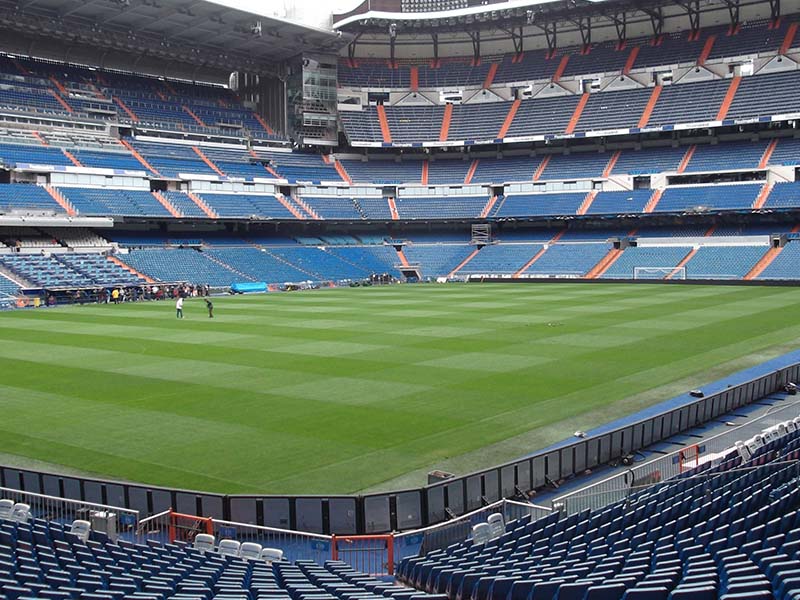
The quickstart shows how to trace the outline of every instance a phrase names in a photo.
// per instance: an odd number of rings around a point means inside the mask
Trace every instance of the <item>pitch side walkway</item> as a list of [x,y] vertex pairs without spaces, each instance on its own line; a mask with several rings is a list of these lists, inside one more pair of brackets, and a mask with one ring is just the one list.
[[[722,432],[800,401],[800,395],[790,396],[785,393],[774,393],[763,399],[724,415],[703,425],[663,440],[635,453],[637,463],[679,450],[683,447],[699,443]],[[708,396],[790,365],[800,362],[800,349],[708,384],[699,388]],[[666,411],[680,407],[697,401],[686,393],[598,427],[586,432],[589,437],[603,434],[621,427],[627,426]],[[610,467],[606,465],[595,468],[590,474],[569,479],[556,489],[541,491],[532,499],[533,503],[548,505],[551,499],[582,488],[595,482],[620,472],[628,467]],[[577,438],[571,438],[535,452],[545,452],[574,443]],[[788,418],[800,415],[800,405],[795,414],[794,410]]]

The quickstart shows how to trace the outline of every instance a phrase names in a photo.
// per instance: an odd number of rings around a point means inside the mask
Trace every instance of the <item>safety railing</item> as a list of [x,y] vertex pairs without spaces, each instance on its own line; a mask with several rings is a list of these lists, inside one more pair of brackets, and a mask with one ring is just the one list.
[[264,547],[275,548],[283,550],[285,560],[292,561],[301,559],[306,560],[313,560],[321,565],[332,558],[331,536],[327,535],[301,532],[214,519],[212,519],[214,534],[217,540],[224,539],[234,539],[241,542],[251,542],[260,544]]
[[129,536],[136,533],[139,522],[139,511],[115,506],[70,499],[0,487],[0,499],[8,499],[18,503],[23,503],[30,506],[30,512],[33,518],[69,524],[77,519],[89,521],[95,529],[107,532],[114,540],[118,536]]
[[553,510],[547,507],[509,500],[500,500],[446,522],[411,531],[400,533],[394,535],[394,555],[396,563],[405,558],[419,555],[466,540],[470,537],[473,525],[486,521],[491,514],[502,513],[506,522],[529,515],[532,521],[549,514]]
[[552,502],[554,508],[569,514],[574,514],[586,509],[599,509],[626,498],[631,494],[679,475],[686,469],[688,461],[690,467],[703,462],[706,457],[719,454],[731,449],[736,441],[749,439],[763,430],[798,416],[800,409],[800,402],[794,402],[707,439],[696,445],[696,458],[689,456],[685,448],[638,465],[588,486],[556,498]]

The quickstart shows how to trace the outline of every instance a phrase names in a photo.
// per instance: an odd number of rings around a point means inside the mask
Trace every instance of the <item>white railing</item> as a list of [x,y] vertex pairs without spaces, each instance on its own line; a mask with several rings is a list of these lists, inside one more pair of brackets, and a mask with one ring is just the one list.
[[486,521],[491,514],[500,513],[504,515],[505,521],[516,520],[529,514],[532,521],[552,513],[552,509],[543,506],[503,499],[490,504],[445,522],[419,529],[395,534],[394,539],[394,558],[396,562],[408,557],[417,555],[469,539],[474,525]]
[[213,519],[214,534],[218,540],[223,539],[235,539],[241,542],[252,542],[257,543],[265,547],[281,549],[284,553],[284,560],[292,561],[300,559],[313,560],[321,565],[332,557],[331,540],[331,535],[302,532]]
[[[585,509],[598,509],[625,498],[631,494],[679,475],[687,466],[687,452],[684,448],[613,475],[598,482],[552,500],[553,507],[570,514],[574,514]],[[698,463],[704,462],[704,455],[717,454],[732,450],[736,441],[748,439],[763,430],[797,416],[799,402],[793,402],[741,425],[699,442],[704,451],[698,455]],[[689,467],[694,466],[690,461]]]
[[35,518],[67,524],[77,519],[85,520],[91,522],[101,518],[107,522],[110,515],[114,515],[116,520],[116,531],[107,532],[115,539],[118,535],[135,535],[139,524],[139,512],[135,510],[103,504],[74,500],[8,488],[0,487],[0,499],[9,499],[17,503],[23,503],[30,506],[31,515]]

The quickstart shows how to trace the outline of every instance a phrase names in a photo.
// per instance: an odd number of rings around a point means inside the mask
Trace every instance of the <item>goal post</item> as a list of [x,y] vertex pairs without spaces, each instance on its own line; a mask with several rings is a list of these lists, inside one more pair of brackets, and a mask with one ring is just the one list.
[[338,560],[348,564],[358,571],[371,575],[394,575],[394,535],[359,535],[345,536],[333,535],[331,541],[331,556],[333,560]]
[[686,266],[661,267],[655,266],[636,266],[633,270],[633,280],[685,280],[687,276]]

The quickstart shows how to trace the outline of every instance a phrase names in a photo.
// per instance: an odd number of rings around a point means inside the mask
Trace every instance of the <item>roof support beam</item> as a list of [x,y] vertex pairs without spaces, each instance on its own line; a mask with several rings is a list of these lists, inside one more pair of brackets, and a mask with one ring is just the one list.
[[781,7],[780,0],[769,0],[770,7],[771,17],[773,21],[777,20],[781,15]]
[[505,29],[501,30],[509,35],[513,43],[514,49],[516,55],[520,55],[524,50],[524,42],[523,29],[520,25],[517,29]]
[[700,28],[700,4],[699,0],[690,0],[685,3],[681,2],[677,2],[677,4],[686,10],[690,23],[690,30],[693,32],[697,32]]
[[609,15],[609,17],[614,23],[615,28],[618,40],[618,47],[622,48],[627,38],[627,12],[622,12],[617,14]]
[[654,9],[642,9],[644,13],[650,17],[653,34],[654,37],[658,37],[663,33],[664,21],[663,11],[660,6]]
[[549,51],[547,56],[553,56],[557,47],[557,24],[554,22],[550,23],[546,23],[539,26],[544,31]]
[[467,32],[471,40],[473,49],[473,59],[475,65],[480,64],[480,50],[481,34],[479,29],[474,31],[469,31]]
[[572,22],[578,27],[581,36],[583,49],[586,49],[591,43],[591,18],[588,17],[584,18],[582,17]]
[[348,57],[351,62],[355,59],[356,48],[359,40],[362,35],[362,32],[358,32],[354,37],[352,41],[347,45]]
[[740,0],[723,0],[726,5],[728,9],[730,20],[731,32],[739,25],[740,21]]
[[437,32],[432,32],[431,34],[433,51],[434,64],[438,66],[439,54],[439,36]]

